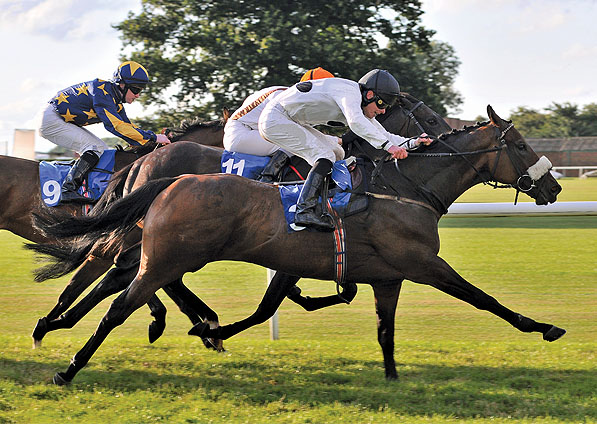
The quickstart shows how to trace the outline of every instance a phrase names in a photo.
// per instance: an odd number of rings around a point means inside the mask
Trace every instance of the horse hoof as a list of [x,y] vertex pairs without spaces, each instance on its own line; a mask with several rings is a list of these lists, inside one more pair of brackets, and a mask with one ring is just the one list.
[[218,352],[224,352],[226,351],[224,347],[223,346],[223,341],[220,339],[208,338],[202,337],[202,341],[204,345],[207,349],[214,350]]
[[148,332],[149,342],[152,343],[156,341],[163,333],[165,328],[165,322],[159,321],[161,322],[155,321],[154,321],[149,325],[148,330]]
[[41,342],[43,338],[47,332],[47,326],[48,319],[45,317],[39,319],[34,329],[32,334],[33,342],[33,349],[41,347]]
[[543,335],[543,339],[549,342],[555,341],[556,340],[562,337],[566,332],[567,331],[563,329],[555,326],[553,326]]
[[189,329],[188,335],[194,335],[202,338],[206,337],[204,333],[207,333],[210,328],[209,324],[206,322],[199,322],[192,327],[190,331]]
[[67,385],[71,383],[71,380],[68,380],[65,378],[66,374],[61,372],[57,372],[54,376],[53,378],[53,382],[54,384],[59,386],[63,386]]

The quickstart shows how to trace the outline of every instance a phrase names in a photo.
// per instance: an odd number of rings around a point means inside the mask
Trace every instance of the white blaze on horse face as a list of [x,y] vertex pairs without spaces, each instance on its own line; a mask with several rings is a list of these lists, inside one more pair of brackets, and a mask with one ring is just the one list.
[[540,179],[544,175],[552,168],[551,162],[543,155],[535,164],[528,168],[527,173],[532,180],[536,181]]

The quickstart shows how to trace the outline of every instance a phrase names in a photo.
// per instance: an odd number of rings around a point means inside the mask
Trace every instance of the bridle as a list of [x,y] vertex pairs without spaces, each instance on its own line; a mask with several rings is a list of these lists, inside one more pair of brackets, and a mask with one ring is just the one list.
[[[519,167],[513,153],[508,148],[505,138],[508,131],[515,126],[511,123],[504,130],[500,130],[496,125],[495,129],[500,132],[497,138],[499,145],[491,148],[461,152],[445,142],[441,137],[429,137],[449,148],[452,152],[431,153],[419,152],[410,152],[408,156],[423,157],[462,157],[471,167],[475,172],[483,184],[488,185],[494,188],[515,188],[516,192],[514,204],[517,203],[518,196],[521,191],[526,193],[537,187],[537,183],[551,168],[548,169],[536,179],[531,178],[529,171],[530,167],[524,172]],[[500,184],[495,178],[495,173],[503,150],[507,152],[508,157],[518,176],[517,181],[512,184]],[[489,178],[485,178],[484,176],[467,157],[468,156],[492,152],[497,152],[496,158],[494,164],[491,168]],[[375,178],[380,175],[382,164],[386,161],[380,160],[372,173],[372,183],[375,184]],[[432,196],[437,202],[441,203],[430,191],[422,189],[422,196],[428,198]],[[398,160],[394,160],[394,164],[397,171],[404,175],[399,169]],[[398,193],[397,189],[388,184],[393,191]]]
[[[414,111],[421,106],[424,105],[424,101],[418,101],[410,110],[406,110],[400,103],[399,108],[400,110],[407,118],[401,128],[396,133],[405,133],[401,131],[406,127],[407,131],[412,121],[417,128],[420,132],[419,134],[426,132],[422,126],[416,118],[414,114]],[[387,113],[382,115],[378,121],[383,124],[384,121],[389,118],[390,114]]]

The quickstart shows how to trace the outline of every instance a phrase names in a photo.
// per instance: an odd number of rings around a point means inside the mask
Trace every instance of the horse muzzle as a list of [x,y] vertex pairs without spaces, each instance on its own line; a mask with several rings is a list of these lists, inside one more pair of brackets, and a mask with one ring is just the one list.
[[561,192],[562,187],[550,173],[552,166],[551,162],[543,155],[535,164],[528,168],[525,174],[519,177],[516,184],[516,188],[534,198],[537,205],[544,205],[555,202],[559,193]]

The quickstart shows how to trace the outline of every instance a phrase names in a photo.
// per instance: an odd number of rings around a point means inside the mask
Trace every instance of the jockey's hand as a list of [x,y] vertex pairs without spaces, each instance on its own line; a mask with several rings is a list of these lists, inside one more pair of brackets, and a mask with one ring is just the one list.
[[166,144],[170,144],[171,142],[169,138],[166,135],[162,134],[157,134],[157,137],[156,142],[159,144],[165,145]]
[[391,156],[394,159],[403,159],[407,157],[408,153],[406,149],[395,145],[392,145],[387,151]]
[[342,145],[342,141],[343,141],[341,137],[338,137],[338,145]]
[[434,141],[430,138],[429,138],[428,134],[424,133],[423,133],[418,137],[417,142],[417,144],[423,144],[428,145],[432,143]]

